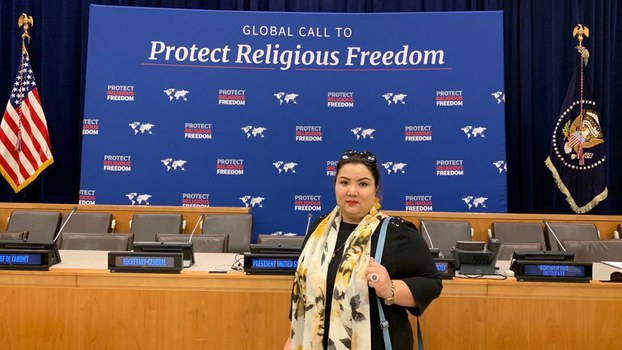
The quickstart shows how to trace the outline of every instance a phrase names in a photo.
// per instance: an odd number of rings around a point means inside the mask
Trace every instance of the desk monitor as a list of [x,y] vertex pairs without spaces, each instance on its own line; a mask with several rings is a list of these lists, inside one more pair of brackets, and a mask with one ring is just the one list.
[[187,268],[191,266],[195,263],[194,252],[193,246],[192,242],[133,242],[133,252],[166,253],[170,253],[177,252],[182,253],[183,257],[183,267]]

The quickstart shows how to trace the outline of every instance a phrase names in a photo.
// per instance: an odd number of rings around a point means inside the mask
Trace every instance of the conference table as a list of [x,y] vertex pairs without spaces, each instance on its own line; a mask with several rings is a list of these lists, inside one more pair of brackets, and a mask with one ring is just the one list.
[[[288,312],[292,276],[279,275],[248,275],[231,269],[243,259],[240,255],[196,253],[196,264],[180,273],[159,274],[147,273],[114,273],[107,270],[107,251],[61,251],[62,262],[45,271],[0,270],[0,349],[281,349],[289,330]],[[603,282],[616,268],[598,262],[594,267],[594,281],[586,283],[536,282],[519,282],[512,278],[504,279],[456,278],[444,281],[442,296],[434,301],[421,319],[426,349],[617,349],[622,345],[622,283]],[[507,268],[508,262],[499,262],[500,272]]]

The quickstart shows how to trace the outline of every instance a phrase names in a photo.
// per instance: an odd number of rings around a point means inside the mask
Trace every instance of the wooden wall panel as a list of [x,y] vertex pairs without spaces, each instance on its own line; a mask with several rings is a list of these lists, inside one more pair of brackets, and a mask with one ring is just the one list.
[[617,225],[622,224],[622,216],[596,215],[572,215],[550,214],[522,214],[500,213],[481,213],[455,212],[417,212],[395,211],[386,211],[387,214],[393,216],[400,216],[406,220],[413,222],[419,230],[419,223],[421,219],[434,220],[463,221],[469,221],[474,230],[474,240],[488,240],[487,231],[493,222],[534,222],[542,224],[542,219],[546,219],[550,222],[587,223],[594,223],[601,234],[601,239],[613,239],[613,231],[617,229]]
[[64,204],[26,203],[0,203],[0,231],[6,228],[8,219],[13,210],[32,210],[70,212],[74,206],[77,206],[79,212],[111,212],[116,223],[114,232],[119,233],[126,233],[130,232],[129,222],[134,213],[181,213],[186,221],[186,225],[184,233],[190,233],[200,217],[201,213],[208,213],[213,214],[220,213],[245,214],[250,212],[249,208],[241,207],[192,207],[170,206],[147,206],[115,205],[86,205]]
[[276,349],[281,348],[286,338],[289,325],[287,314],[290,293],[258,293],[152,290],[146,291],[81,289],[78,294],[79,324],[78,346],[83,349],[239,349],[253,350],[258,349]]
[[76,303],[76,289],[70,288],[10,287],[3,286],[0,289],[0,348],[7,350],[43,349],[58,350],[79,350],[76,341],[76,322],[78,318],[77,309],[74,307]]
[[[103,271],[74,269],[65,271],[36,272],[0,271],[0,349],[169,349],[173,348],[212,349],[280,349],[289,331],[288,311],[290,298],[291,276],[248,276],[238,273],[219,275],[198,272],[160,275],[111,273]],[[553,283],[454,279],[445,282],[442,296],[433,302],[421,320],[427,349],[565,349],[615,349],[622,343],[622,285],[613,283]],[[32,282],[41,278],[43,288]]]

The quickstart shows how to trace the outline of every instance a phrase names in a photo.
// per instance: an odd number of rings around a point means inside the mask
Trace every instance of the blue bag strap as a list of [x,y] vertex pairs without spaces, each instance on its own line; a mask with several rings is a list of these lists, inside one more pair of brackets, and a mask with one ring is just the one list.
[[417,321],[417,332],[418,346],[418,350],[424,350],[423,338],[422,335],[420,323],[420,317],[416,317]]
[[[385,317],[381,302],[379,297],[377,297],[377,301],[378,307],[381,326],[383,332],[383,336],[386,350],[392,350],[392,346],[389,333],[389,324]],[[374,258],[377,263],[381,262],[383,252],[385,243],[387,226],[392,217],[386,217],[382,224],[376,249],[376,254]],[[424,350],[423,340],[419,318],[417,316],[417,328],[418,350]]]
[[[389,324],[385,317],[381,302],[379,297],[377,297],[377,301],[380,321],[380,325],[383,332],[383,336],[386,350],[392,350],[391,341],[389,331]],[[379,237],[378,242],[376,249],[376,253],[374,258],[377,263],[381,262],[383,252],[385,243],[386,233],[388,224],[392,217],[386,217],[382,224]]]
[[389,221],[391,220],[391,217],[386,217],[384,221],[382,222],[381,229],[379,235],[378,243],[376,249],[376,253],[374,258],[377,263],[380,263],[381,261],[384,248],[386,236],[386,233]]

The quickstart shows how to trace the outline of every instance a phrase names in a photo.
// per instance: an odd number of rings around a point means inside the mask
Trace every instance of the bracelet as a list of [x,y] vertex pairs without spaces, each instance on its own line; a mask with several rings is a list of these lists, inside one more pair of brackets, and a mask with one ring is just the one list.
[[390,281],[391,293],[389,297],[384,298],[384,301],[385,305],[391,305],[394,303],[395,293],[395,285],[393,281],[393,280]]

